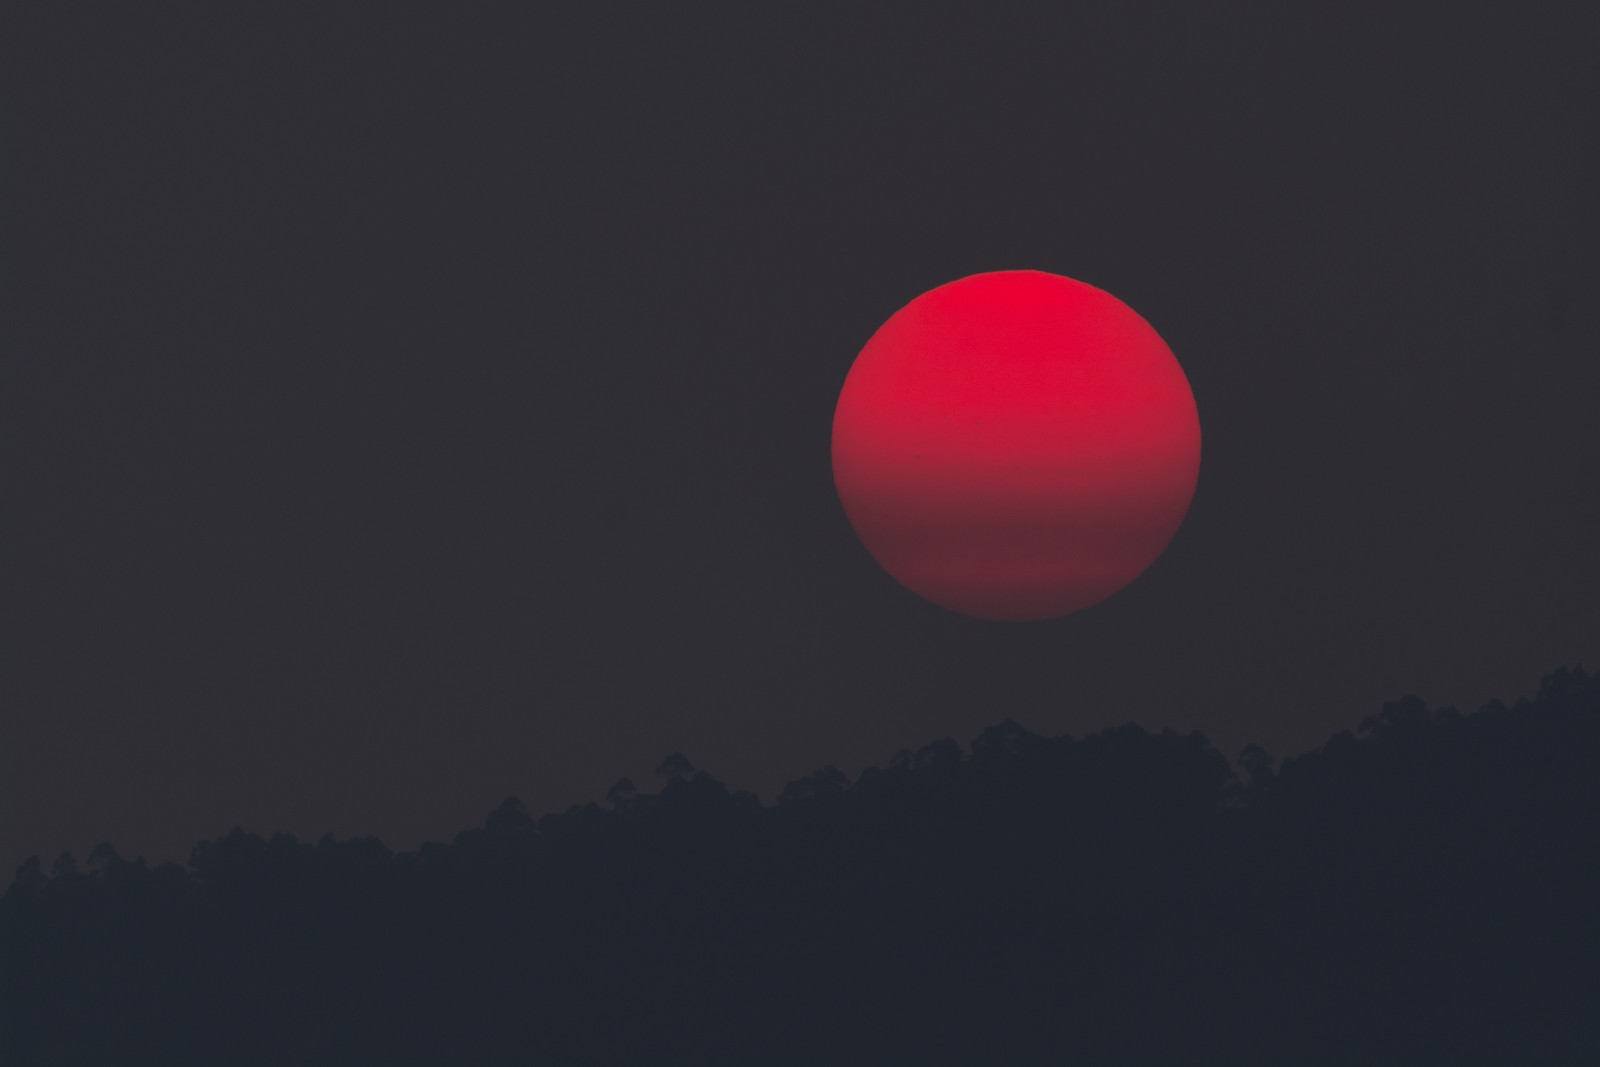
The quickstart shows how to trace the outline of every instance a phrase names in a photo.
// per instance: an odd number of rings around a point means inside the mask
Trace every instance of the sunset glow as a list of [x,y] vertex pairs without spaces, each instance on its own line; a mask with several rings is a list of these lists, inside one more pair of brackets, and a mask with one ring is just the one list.
[[1200,450],[1199,422],[1188,381],[1169,348],[1145,320],[1113,296],[1076,280],[1036,271],[1006,271],[971,276],[927,292],[893,315],[868,341],[849,372],[836,409],[832,445],[834,474],[843,507],[866,548],[893,577],[928,600],[953,610],[996,621],[1039,619],[1068,614],[1112,595],[1150,566],[1178,530],[1196,488]]

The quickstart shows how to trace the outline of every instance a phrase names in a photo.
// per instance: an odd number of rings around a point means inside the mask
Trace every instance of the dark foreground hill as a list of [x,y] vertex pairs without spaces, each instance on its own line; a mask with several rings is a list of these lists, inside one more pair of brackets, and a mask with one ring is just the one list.
[[126,862],[102,845],[80,871],[64,856],[49,875],[30,860],[0,903],[0,1062],[8,1064],[624,1064],[967,1064],[1600,1064],[1600,679],[1565,669],[1546,679],[1537,698],[1465,715],[1406,699],[1275,771],[1262,751],[1246,749],[1238,773],[1203,737],[1121,727],[1079,740],[1035,736],[1008,722],[987,730],[966,752],[944,739],[849,782],[830,768],[789,786],[771,808],[670,757],[654,795],[619,782],[608,810],[592,804],[534,820],[512,799],[452,843],[397,855],[373,839],[306,843],[239,832],[197,846],[187,867]]

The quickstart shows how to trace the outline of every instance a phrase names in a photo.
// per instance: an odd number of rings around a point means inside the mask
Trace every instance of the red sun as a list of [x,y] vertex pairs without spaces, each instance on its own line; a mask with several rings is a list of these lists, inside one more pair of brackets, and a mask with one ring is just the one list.
[[1103,290],[1063,276],[1033,270],[977,274],[930,290],[895,313],[868,341],[846,377],[833,422],[832,455],[835,480],[844,510],[867,549],[892,577],[937,605],[988,620],[1032,620],[1064,615],[1105,599],[1139,576],[1165,549],[1187,512],[1198,478],[1201,430],[1187,378],[1169,348],[1144,318]]

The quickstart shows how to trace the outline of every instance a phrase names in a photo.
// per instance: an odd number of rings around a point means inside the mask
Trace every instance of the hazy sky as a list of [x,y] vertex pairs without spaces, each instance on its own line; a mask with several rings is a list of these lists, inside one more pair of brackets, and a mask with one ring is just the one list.
[[[670,751],[769,801],[783,782],[832,762],[848,773],[944,735],[964,743],[1006,715],[1039,732],[1079,734],[1124,721],[1205,732],[1230,757],[1248,740],[1292,755],[1405,693],[1466,708],[1527,693],[1557,664],[1600,665],[1600,512],[1595,15],[1580,3],[1481,14],[1433,5],[1132,4],[743,3],[508,5],[31,6],[6,18],[5,370],[6,654],[0,729],[0,865],[111,840],[127,855],[181,859],[194,841],[229,829],[377,835],[396,848],[450,836],[514,793],[536,813],[598,798],[622,774],[642,783]],[[1053,623],[985,624],[925,604],[876,568],[842,516],[828,466],[832,408],[852,359],[880,323],[917,294],[963,275],[1019,267],[1065,274],[1109,290],[1149,319],[1183,364],[1199,408],[1204,450],[1195,505],[1165,556],[1111,601]]]

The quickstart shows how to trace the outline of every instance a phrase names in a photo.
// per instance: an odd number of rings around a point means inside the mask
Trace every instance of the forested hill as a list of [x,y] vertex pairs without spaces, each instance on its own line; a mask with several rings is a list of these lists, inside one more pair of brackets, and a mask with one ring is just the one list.
[[1252,747],[1233,765],[1199,734],[1149,733],[1132,724],[1078,739],[1037,737],[1008,721],[987,730],[966,749],[942,739],[850,781],[830,767],[789,785],[772,807],[728,788],[674,754],[653,794],[619,781],[608,801],[534,819],[513,798],[451,843],[396,855],[373,838],[312,843],[240,832],[196,846],[188,866],[125,861],[103,844],[84,863],[24,864],[0,906],[0,1062],[8,1064],[508,1064],[733,1065],[1600,1064],[1600,679],[1566,668],[1545,678],[1537,697],[1464,715],[1407,698],[1281,767]]

